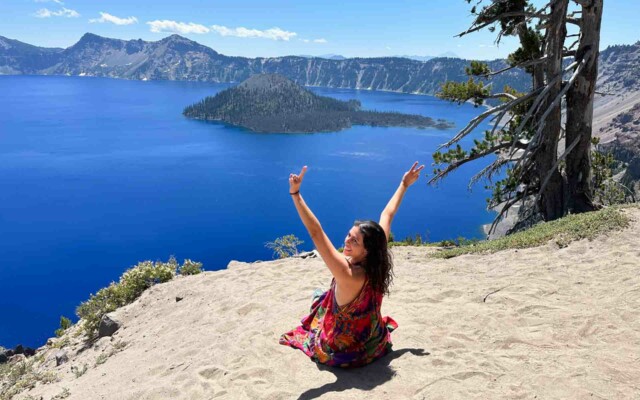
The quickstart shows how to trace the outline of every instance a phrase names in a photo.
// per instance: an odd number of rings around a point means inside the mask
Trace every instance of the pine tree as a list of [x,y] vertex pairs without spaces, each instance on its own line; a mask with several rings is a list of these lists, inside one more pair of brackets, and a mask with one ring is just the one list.
[[[434,153],[434,164],[438,164],[430,183],[435,183],[465,163],[493,154],[498,154],[497,159],[472,178],[471,185],[484,177],[490,181],[499,172],[505,170],[504,178],[489,186],[493,189],[493,196],[488,203],[490,207],[499,206],[500,211],[491,229],[513,205],[521,201],[520,227],[539,220],[553,220],[570,213],[589,211],[594,209],[590,170],[591,128],[593,102],[597,73],[598,51],[603,0],[562,0],[553,0],[538,9],[528,0],[474,0],[476,4],[471,11],[475,18],[471,27],[458,36],[463,36],[486,28],[493,32],[497,31],[497,43],[505,36],[517,37],[521,46],[508,57],[509,67],[499,71],[491,71],[485,62],[472,62],[467,69],[469,81],[461,83],[446,82],[438,93],[439,97],[457,102],[472,101],[478,106],[490,99],[498,99],[499,103],[470,121],[467,126]],[[513,68],[523,68],[531,77],[531,91],[520,93],[508,87],[496,93],[486,79]],[[491,116],[492,126],[470,151],[463,150],[458,142]],[[566,103],[567,123],[562,123],[562,101]],[[577,33],[567,35],[568,24],[577,25]],[[568,46],[564,43],[573,36],[579,38]]]

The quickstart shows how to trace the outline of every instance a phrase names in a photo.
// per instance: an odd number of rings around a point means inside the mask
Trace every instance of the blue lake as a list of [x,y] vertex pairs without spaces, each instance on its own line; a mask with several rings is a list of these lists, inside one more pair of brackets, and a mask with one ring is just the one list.
[[[189,120],[181,115],[183,107],[230,86],[221,84],[159,81],[149,82],[72,77],[0,76],[0,311],[0,346],[12,347],[19,343],[38,348],[58,327],[61,314],[76,322],[75,307],[101,288],[118,279],[124,271],[142,260],[190,259],[203,262],[205,270],[224,269],[230,260],[251,261],[272,259],[272,252],[263,244],[290,233],[303,239],[302,251],[314,248],[288,194],[288,175],[309,166],[301,192],[336,247],[340,246],[354,219],[377,219],[407,170],[416,159],[426,165],[425,172],[431,171],[431,153],[481,111],[468,104],[460,106],[426,96],[338,89],[310,88],[316,93],[341,99],[359,99],[364,108],[413,113],[454,121],[455,130],[356,127],[335,133],[303,134],[259,134],[220,124]],[[460,237],[482,237],[481,225],[490,222],[495,215],[485,210],[488,194],[481,182],[470,192],[466,187],[471,176],[491,160],[467,164],[433,188],[423,177],[409,189],[391,229],[397,239],[420,233],[432,241]]]

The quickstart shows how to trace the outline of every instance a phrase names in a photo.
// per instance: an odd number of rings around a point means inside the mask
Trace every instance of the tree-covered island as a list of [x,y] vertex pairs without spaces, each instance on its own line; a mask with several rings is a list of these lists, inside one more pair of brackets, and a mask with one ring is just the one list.
[[392,112],[362,111],[360,102],[356,100],[342,101],[327,97],[317,95],[281,75],[273,74],[261,74],[252,76],[240,84],[185,108],[183,112],[186,117],[212,121],[220,121],[263,133],[302,133],[338,131],[356,125],[382,126],[387,127],[392,126],[445,129],[452,128],[453,124],[444,120],[436,120],[425,116]]

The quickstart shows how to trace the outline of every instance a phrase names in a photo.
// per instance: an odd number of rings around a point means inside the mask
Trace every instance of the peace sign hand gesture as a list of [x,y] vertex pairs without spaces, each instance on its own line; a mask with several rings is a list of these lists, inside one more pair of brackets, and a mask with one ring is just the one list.
[[294,174],[290,174],[289,180],[290,188],[289,192],[291,193],[295,193],[299,191],[304,176],[307,170],[307,166],[305,165],[302,169],[299,175]]
[[426,166],[422,165],[416,169],[417,164],[418,166],[418,161],[416,161],[412,166],[410,170],[405,173],[402,179],[402,185],[406,188],[407,188],[411,185],[416,182],[420,175],[420,173],[424,168]]

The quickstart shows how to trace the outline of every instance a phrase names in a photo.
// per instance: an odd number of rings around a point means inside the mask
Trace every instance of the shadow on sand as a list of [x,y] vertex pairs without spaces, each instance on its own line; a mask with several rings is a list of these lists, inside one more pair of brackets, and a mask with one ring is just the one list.
[[334,374],[337,378],[335,382],[325,384],[320,387],[307,390],[298,397],[298,400],[305,400],[314,399],[331,392],[340,392],[345,390],[354,388],[368,391],[392,379],[396,372],[390,366],[391,361],[402,356],[406,353],[410,353],[416,356],[426,356],[430,354],[423,349],[411,348],[404,348],[406,349],[395,350],[385,356],[366,366],[358,368],[348,369],[342,369],[338,367],[332,367],[321,364],[316,364],[317,368],[322,371],[328,371]]

